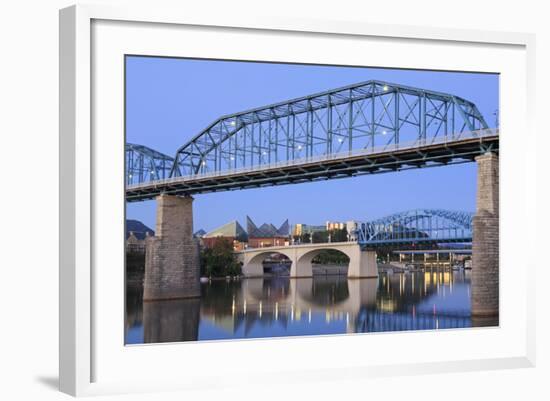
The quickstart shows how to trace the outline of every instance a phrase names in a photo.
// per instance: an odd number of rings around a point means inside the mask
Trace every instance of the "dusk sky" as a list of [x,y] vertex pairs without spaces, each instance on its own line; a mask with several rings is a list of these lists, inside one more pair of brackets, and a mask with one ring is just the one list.
[[[365,68],[200,60],[132,56],[126,58],[126,133],[128,142],[142,144],[174,157],[178,148],[220,116],[355,83],[373,79],[455,94],[475,103],[490,127],[495,127],[495,112],[498,108],[499,83],[497,74],[457,73]],[[419,208],[435,208],[470,211],[475,211],[476,166],[473,162],[460,165],[422,169],[301,184],[198,195],[194,196],[194,231],[202,228],[207,231],[233,220],[238,220],[244,227],[247,214],[259,225],[266,222],[279,226],[287,217],[291,223],[322,224],[326,221],[369,220],[397,212]],[[139,220],[155,230],[155,201],[127,204],[127,218]]]

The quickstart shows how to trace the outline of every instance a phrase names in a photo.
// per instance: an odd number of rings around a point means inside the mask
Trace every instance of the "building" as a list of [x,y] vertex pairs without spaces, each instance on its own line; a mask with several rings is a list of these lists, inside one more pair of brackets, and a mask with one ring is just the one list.
[[300,224],[296,224],[293,226],[292,235],[295,236],[300,236],[306,234],[312,234],[315,232],[319,232],[326,231],[326,227],[322,225],[317,225],[319,226],[314,225],[302,224],[298,223]]
[[148,236],[154,236],[154,231],[140,221],[136,220],[128,219],[126,221],[126,239],[128,240],[132,234],[138,240],[144,240]]
[[248,246],[252,248],[268,247],[273,246],[282,246],[289,245],[289,235],[290,233],[288,219],[284,221],[282,225],[278,229],[272,224],[263,223],[259,228],[248,215],[247,218]]
[[199,239],[203,237],[203,236],[207,234],[207,233],[204,229],[200,229],[194,233],[193,236],[195,238],[199,238]]
[[359,231],[361,228],[361,224],[356,221],[352,220],[351,220],[346,223],[346,228],[348,236],[348,240],[351,241],[357,241],[358,239],[358,235]]
[[327,221],[325,227],[326,227],[326,231],[330,231],[340,229],[345,229],[346,227],[346,223],[340,222],[335,222]]
[[231,222],[217,228],[201,236],[202,245],[207,248],[210,248],[214,246],[216,242],[222,238],[230,241],[233,243],[233,247],[235,251],[243,250],[248,239],[248,235],[240,224],[236,220]]

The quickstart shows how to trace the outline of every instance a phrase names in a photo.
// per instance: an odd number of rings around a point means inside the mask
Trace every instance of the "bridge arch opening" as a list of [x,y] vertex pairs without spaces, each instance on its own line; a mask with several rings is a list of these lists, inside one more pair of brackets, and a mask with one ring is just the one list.
[[288,276],[292,265],[292,261],[289,255],[285,254],[284,252],[272,251],[267,250],[267,251],[256,255],[247,263],[245,265],[245,275],[254,276]]
[[324,248],[320,249],[315,249],[305,253],[298,258],[297,262],[295,275],[298,277],[302,276],[335,275],[347,275],[350,261],[350,256],[345,251],[332,248]]

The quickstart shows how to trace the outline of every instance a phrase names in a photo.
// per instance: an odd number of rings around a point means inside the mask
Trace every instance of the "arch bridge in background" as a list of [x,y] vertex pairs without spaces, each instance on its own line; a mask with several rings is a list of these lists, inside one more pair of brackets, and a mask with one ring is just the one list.
[[372,247],[390,246],[397,244],[440,243],[461,242],[468,243],[472,241],[474,212],[454,211],[439,209],[417,209],[397,213],[365,223],[359,223],[355,232],[359,243],[365,246]]

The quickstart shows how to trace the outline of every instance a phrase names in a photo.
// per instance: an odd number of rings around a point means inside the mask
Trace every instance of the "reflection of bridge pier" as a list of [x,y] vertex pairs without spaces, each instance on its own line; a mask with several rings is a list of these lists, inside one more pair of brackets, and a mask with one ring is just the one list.
[[193,298],[191,299],[184,299],[144,302],[143,309],[144,343],[150,343],[167,342],[194,341],[198,339],[198,333],[200,313],[200,298]]
[[473,248],[472,297],[472,316],[497,316],[499,309],[499,163],[498,155],[492,153],[487,153],[476,158],[478,167],[477,180],[477,210],[473,222],[474,231],[473,236]]

